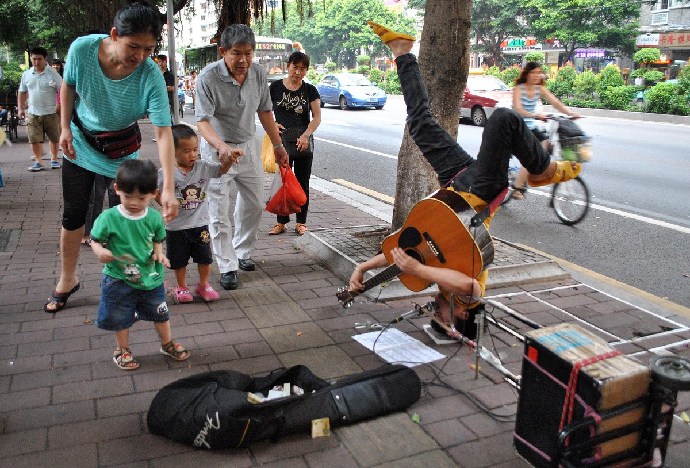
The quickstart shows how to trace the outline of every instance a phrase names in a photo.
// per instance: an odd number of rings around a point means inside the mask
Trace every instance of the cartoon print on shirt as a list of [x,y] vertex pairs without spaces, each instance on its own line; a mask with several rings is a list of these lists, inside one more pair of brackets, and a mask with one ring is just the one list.
[[139,283],[141,279],[141,273],[135,263],[125,264],[124,273],[129,281],[133,283]]
[[180,210],[193,210],[202,204],[206,197],[206,193],[202,189],[205,180],[201,179],[198,183],[198,185],[192,184],[186,186],[179,191],[183,197],[178,197],[178,201],[180,204]]

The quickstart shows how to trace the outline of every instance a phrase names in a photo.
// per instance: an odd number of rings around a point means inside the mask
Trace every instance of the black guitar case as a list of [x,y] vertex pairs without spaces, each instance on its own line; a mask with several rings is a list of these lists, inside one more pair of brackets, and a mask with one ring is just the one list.
[[[354,423],[407,408],[420,398],[421,381],[414,371],[402,365],[388,365],[348,377],[333,384],[317,377],[306,367],[300,366],[276,370],[264,377],[254,378],[249,375],[229,370],[204,373],[176,381],[162,388],[155,396],[148,411],[147,420],[150,432],[199,448],[207,449],[245,447],[255,441],[269,438],[275,441],[283,434],[311,432],[312,420],[329,417],[331,427]],[[302,387],[304,395],[293,395],[260,403],[249,403],[248,392],[267,394],[270,389],[287,382]]]

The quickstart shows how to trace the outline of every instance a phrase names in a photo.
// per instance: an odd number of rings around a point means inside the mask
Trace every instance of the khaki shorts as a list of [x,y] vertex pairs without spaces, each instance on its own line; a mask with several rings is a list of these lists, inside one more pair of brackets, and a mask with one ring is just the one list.
[[27,114],[27,130],[29,143],[42,143],[44,140],[44,134],[47,135],[49,140],[54,143],[59,143],[60,134],[61,132],[60,123],[60,119],[57,113],[40,116],[36,116],[31,114]]

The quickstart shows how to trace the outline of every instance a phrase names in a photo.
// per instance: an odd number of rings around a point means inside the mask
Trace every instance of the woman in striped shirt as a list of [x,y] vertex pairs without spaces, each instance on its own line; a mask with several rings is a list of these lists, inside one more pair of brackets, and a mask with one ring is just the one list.
[[[543,99],[561,112],[575,118],[581,117],[578,113],[571,111],[554,95],[545,87],[544,72],[539,62],[528,62],[525,66],[516,80],[513,90],[513,109],[523,117],[526,125],[541,142],[547,152],[551,149],[547,136],[536,124],[536,120],[546,121],[547,114],[537,112],[537,105]],[[528,173],[523,167],[515,180],[513,199],[523,200]]]

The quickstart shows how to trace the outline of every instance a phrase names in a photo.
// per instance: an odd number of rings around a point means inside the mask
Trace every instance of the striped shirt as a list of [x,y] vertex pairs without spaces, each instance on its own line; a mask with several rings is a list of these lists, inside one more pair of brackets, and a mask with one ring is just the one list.
[[[117,80],[113,80],[105,76],[99,63],[98,52],[102,40],[109,36],[96,34],[77,38],[70,47],[65,66],[64,80],[69,86],[74,87],[77,95],[76,108],[84,127],[92,131],[117,131],[127,127],[148,113],[153,124],[159,127],[171,126],[171,118],[166,87],[163,76],[155,62],[150,58],[145,60],[127,77]],[[72,162],[85,169],[109,177],[115,177],[118,167],[125,159],[138,159],[138,152],[120,159],[111,160],[88,144],[72,121],[73,144],[77,157]]]
[[[520,90],[520,100],[522,109],[533,114],[534,114],[537,104],[541,102],[540,91],[541,86],[536,86],[534,95],[531,99],[527,94],[527,90],[525,84],[519,84]],[[536,127],[536,120],[531,117],[524,117],[525,125],[531,130]]]

